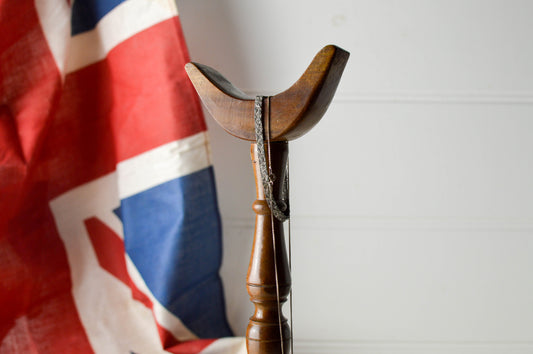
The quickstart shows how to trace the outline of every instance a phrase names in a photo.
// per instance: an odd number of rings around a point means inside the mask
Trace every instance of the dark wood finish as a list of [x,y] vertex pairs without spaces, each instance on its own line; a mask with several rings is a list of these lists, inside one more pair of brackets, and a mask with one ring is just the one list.
[[[282,222],[271,218],[271,212],[265,198],[258,165],[256,144],[252,144],[252,159],[255,175],[257,200],[252,204],[256,215],[256,222],[253,246],[247,278],[247,290],[256,308],[247,328],[247,347],[249,353],[289,353],[291,332],[286,319],[278,309],[278,300],[280,307],[287,299],[291,285],[291,278],[287,260]],[[331,45],[323,48],[315,57],[305,72],[296,83],[287,90],[266,100],[263,114],[270,117],[270,129],[265,126],[265,131],[270,131],[270,151],[272,170],[276,178],[274,182],[274,196],[278,197],[287,157],[288,141],[300,137],[317,124],[327,109],[336,90],[350,53]],[[248,96],[234,86],[215,70],[204,65],[189,63],[186,67],[187,72],[201,99],[215,120],[229,133],[244,140],[255,141],[254,110],[254,98]]]

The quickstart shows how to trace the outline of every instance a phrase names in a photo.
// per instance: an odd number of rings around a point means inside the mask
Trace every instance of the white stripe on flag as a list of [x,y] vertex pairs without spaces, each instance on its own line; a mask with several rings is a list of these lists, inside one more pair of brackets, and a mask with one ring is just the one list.
[[74,189],[52,200],[50,206],[55,219],[57,228],[66,249],[71,273],[73,295],[77,310],[91,345],[96,353],[128,353],[132,351],[138,353],[166,353],[161,348],[158,331],[151,312],[146,306],[132,298],[130,288],[100,267],[83,220],[108,212],[104,219],[115,218],[113,210],[119,206],[116,174],[112,173]]
[[67,1],[47,0],[36,0],[35,3],[36,9],[42,29],[57,66],[63,77],[66,58],[67,48],[69,43],[71,30],[70,17],[70,8]]
[[[179,341],[199,339],[175,315],[170,312],[154,297],[129,257],[125,255],[128,273],[138,289],[148,296],[153,305],[152,313],[144,304],[132,299],[129,287],[113,277],[100,267],[84,223],[87,218],[96,217],[112,229],[123,240],[122,223],[112,211],[119,207],[120,202],[117,196],[117,173],[112,173],[74,189],[52,200],[50,205],[61,238],[65,245],[69,262],[73,286],[73,294],[77,309],[92,346],[98,352],[104,352],[113,348],[110,352],[123,352],[128,348],[141,353],[153,353],[155,348],[162,348],[154,318],[160,326],[166,329]],[[102,332],[103,321],[107,322],[104,326],[109,329],[110,336]]]
[[128,0],[120,4],[109,13],[101,19],[93,30],[76,35],[72,37],[69,45],[67,62],[65,68],[66,74],[96,62],[105,58],[111,49],[123,41],[144,30],[158,23],[177,15],[177,8],[173,1],[163,0]]
[[129,0],[122,3],[101,19],[93,30],[79,34],[71,38],[71,9],[67,1],[47,0],[36,0],[35,3],[40,23],[57,66],[62,76],[78,69],[96,62],[106,57],[110,50],[126,39],[158,23],[177,15],[178,11],[173,0]]
[[233,338],[222,338],[217,340],[200,352],[202,354],[225,354],[229,353],[234,354],[247,354],[245,338],[241,337],[235,337]]
[[186,138],[171,142],[129,159],[122,161],[117,165],[119,192],[120,199],[126,198],[161,184],[172,180],[201,170],[210,166],[211,162],[209,154],[209,147],[206,133],[202,132]]

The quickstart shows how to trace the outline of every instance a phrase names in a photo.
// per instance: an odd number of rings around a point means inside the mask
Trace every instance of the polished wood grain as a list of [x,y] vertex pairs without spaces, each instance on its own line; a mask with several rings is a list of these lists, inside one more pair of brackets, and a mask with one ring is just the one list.
[[[254,238],[247,278],[247,289],[255,308],[247,329],[247,351],[254,354],[279,353],[289,354],[291,334],[288,323],[281,310],[281,306],[286,302],[291,286],[291,278],[288,264],[282,223],[271,216],[271,211],[266,200],[259,169],[256,144],[252,144],[252,156],[256,185],[256,201],[252,204],[256,215]],[[263,116],[266,123],[265,132],[269,132],[271,143],[264,149],[270,149],[268,161],[276,178],[273,182],[274,197],[279,198],[281,180],[283,181],[289,141],[297,138],[303,135],[318,123],[327,109],[335,92],[350,53],[332,45],[325,47],[317,54],[300,79],[287,90],[265,100]],[[214,69],[201,64],[189,63],[185,68],[201,99],[212,116],[227,132],[241,139],[252,141],[256,140],[254,120],[254,98],[248,96],[233,85]]]
[[[314,58],[302,76],[287,90],[271,97],[270,117],[271,121],[271,141],[293,140],[303,135],[318,123],[327,109],[336,90],[350,53],[338,47],[329,44],[321,50]],[[186,70],[202,101],[215,120],[229,133],[244,140],[255,141],[255,134],[253,118],[254,98],[250,97],[234,86],[217,71],[205,65],[194,63],[187,63]]]

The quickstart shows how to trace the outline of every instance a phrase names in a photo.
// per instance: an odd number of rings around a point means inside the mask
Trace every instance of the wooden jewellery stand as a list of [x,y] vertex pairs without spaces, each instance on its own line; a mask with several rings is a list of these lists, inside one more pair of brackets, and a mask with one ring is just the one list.
[[[267,203],[259,169],[257,144],[252,143],[251,150],[255,176],[257,198],[253,205],[256,216],[254,240],[247,278],[247,289],[251,300],[255,306],[255,312],[250,319],[247,331],[247,347],[249,353],[289,353],[291,334],[287,319],[281,314],[281,306],[287,299],[291,286],[291,278],[283,233],[283,222],[271,217],[271,209]],[[274,198],[280,198],[281,185],[284,178],[288,147],[288,142],[305,134],[320,120],[327,109],[333,97],[350,53],[332,45],[325,47],[317,54],[300,79],[287,90],[279,94],[263,99],[263,114],[268,120],[264,127],[267,136],[269,153],[268,166],[276,177],[272,184]],[[248,96],[234,86],[219,73],[213,69],[202,64],[188,63],[185,68],[201,99],[212,116],[227,132],[238,138],[254,142],[256,138],[254,115],[255,98]]]

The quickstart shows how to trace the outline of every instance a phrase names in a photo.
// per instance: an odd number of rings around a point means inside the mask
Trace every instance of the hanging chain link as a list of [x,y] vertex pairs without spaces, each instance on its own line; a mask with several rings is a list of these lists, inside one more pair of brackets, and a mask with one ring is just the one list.
[[[263,113],[263,104],[264,96],[256,96],[254,110],[254,115],[256,139],[258,153],[258,157],[262,184],[265,194],[265,198],[269,207],[276,218],[280,221],[284,222],[289,218],[288,191],[288,186],[287,176],[286,172],[282,187],[281,199],[278,203],[273,196],[273,184],[276,177],[272,172],[267,169],[264,145]],[[267,137],[270,143],[270,133]]]

